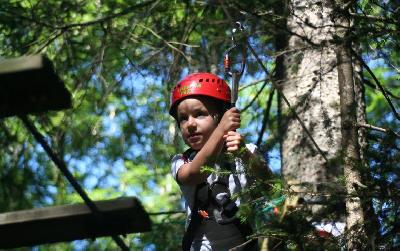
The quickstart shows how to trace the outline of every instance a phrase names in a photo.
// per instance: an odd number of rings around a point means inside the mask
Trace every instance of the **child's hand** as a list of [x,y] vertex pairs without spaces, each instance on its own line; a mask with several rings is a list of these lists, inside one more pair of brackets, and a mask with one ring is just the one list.
[[228,153],[229,152],[233,152],[239,150],[240,147],[242,143],[242,137],[238,132],[234,131],[230,131],[223,137],[225,140]]
[[225,112],[219,123],[218,127],[222,130],[223,130],[224,135],[226,134],[230,131],[234,131],[240,127],[240,122],[241,122],[240,118],[240,114],[239,110],[235,107],[233,107]]

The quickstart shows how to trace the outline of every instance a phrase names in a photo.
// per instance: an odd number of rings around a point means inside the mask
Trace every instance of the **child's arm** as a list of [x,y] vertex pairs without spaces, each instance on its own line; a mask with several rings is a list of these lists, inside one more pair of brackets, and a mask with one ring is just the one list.
[[266,162],[261,155],[256,153],[252,153],[244,144],[242,136],[238,132],[234,131],[229,131],[224,137],[226,143],[227,151],[234,154],[238,154],[242,161],[247,164],[246,166],[250,171],[252,175],[258,178],[262,179],[266,179],[271,178],[272,174],[271,170],[267,166]]
[[225,143],[224,136],[229,131],[234,131],[240,127],[240,111],[236,108],[232,108],[225,112],[218,125],[209,138],[205,144],[199,151],[196,155],[192,162],[184,164],[179,170],[177,174],[177,179],[181,184],[186,185],[196,185],[201,183],[205,181],[209,174],[201,172],[201,168],[207,165],[212,166],[215,162],[216,158],[221,151]]

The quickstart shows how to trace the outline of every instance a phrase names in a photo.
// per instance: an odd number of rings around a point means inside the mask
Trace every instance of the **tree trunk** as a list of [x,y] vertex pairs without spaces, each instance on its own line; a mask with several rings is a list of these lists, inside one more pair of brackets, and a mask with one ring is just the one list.
[[[356,96],[355,98],[357,105],[357,123],[367,124],[366,111],[365,90],[363,80],[362,71],[363,67],[359,61],[353,60],[354,71],[354,92]],[[371,197],[366,197],[362,202],[363,210],[366,221],[365,228],[367,232],[369,246],[371,251],[376,250],[375,244],[376,238],[379,234],[379,223],[373,207],[373,202]],[[360,156],[362,168],[361,169],[361,177],[363,184],[368,185],[372,179],[370,169],[368,162],[366,158],[366,153],[368,148],[367,135],[366,129],[362,127],[358,127],[358,141],[360,148]],[[353,45],[354,51],[359,51],[359,48]]]
[[[311,193],[322,193],[327,184],[332,186],[342,172],[339,162],[341,144],[339,90],[336,54],[333,47],[330,43],[334,29],[330,17],[332,10],[327,1],[306,0],[308,1],[290,1],[290,12],[287,20],[288,38],[287,51],[277,63],[277,70],[280,74],[280,93],[287,98],[293,110],[298,115],[298,119],[285,102],[280,99],[280,110],[282,115],[280,120],[281,136],[282,173],[286,182],[295,190]],[[302,127],[299,118],[304,124],[306,129]],[[307,129],[310,135],[306,134]]]
[[[324,195],[331,196],[337,191],[343,191],[337,182],[339,177],[344,175],[346,182],[345,190],[346,194],[346,223],[351,237],[347,243],[349,249],[361,248],[365,232],[363,228],[364,218],[360,199],[356,194],[356,186],[362,184],[360,173],[355,169],[361,165],[361,161],[359,141],[364,143],[354,125],[357,121],[357,116],[365,119],[365,112],[360,105],[357,111],[356,97],[362,96],[360,88],[355,89],[354,82],[354,71],[350,53],[350,43],[344,42],[338,45],[331,43],[338,37],[345,38],[345,33],[350,26],[350,21],[341,19],[336,24],[333,19],[334,15],[331,1],[318,1],[314,0],[298,1],[294,0],[289,3],[290,12],[287,18],[288,42],[282,57],[277,60],[277,68],[279,88],[281,97],[279,106],[281,113],[280,123],[281,135],[282,174],[289,187],[303,195],[305,200],[311,201],[315,198],[308,194],[316,194],[318,201],[324,200]],[[318,211],[323,206],[312,206],[312,212]],[[336,220],[343,220],[344,215],[339,213]],[[334,29],[337,24],[345,28]]]
[[342,128],[341,127],[343,142],[342,141],[343,153],[343,164],[346,188],[346,210],[347,214],[346,221],[347,228],[349,229],[348,250],[355,250],[361,247],[363,242],[361,237],[366,235],[362,228],[364,222],[364,218],[360,199],[357,194],[357,188],[361,183],[361,176],[358,170],[361,166],[360,150],[358,143],[358,137],[357,130],[354,124],[357,120],[356,106],[354,90],[353,75],[351,59],[347,45],[342,45],[338,47],[338,62],[339,78],[341,98]]
[[337,34],[340,39],[340,43],[337,48],[338,70],[340,97],[341,125],[342,141],[343,166],[345,179],[346,193],[346,209],[347,215],[346,220],[346,224],[349,231],[347,245],[348,250],[358,250],[366,248],[366,233],[364,229],[364,214],[360,197],[357,192],[358,187],[362,186],[362,181],[360,172],[362,165],[359,141],[359,137],[356,125],[358,117],[362,118],[356,102],[355,85],[355,76],[353,68],[353,64],[351,54],[351,42],[347,40],[347,33],[350,27],[350,20],[343,18],[339,18],[338,25]]

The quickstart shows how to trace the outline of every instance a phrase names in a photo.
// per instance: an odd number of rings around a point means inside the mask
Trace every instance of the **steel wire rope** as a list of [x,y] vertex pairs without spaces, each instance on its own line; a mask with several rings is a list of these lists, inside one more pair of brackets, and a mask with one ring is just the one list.
[[[38,131],[31,121],[25,116],[20,116],[20,118],[26,127],[32,134],[34,137],[40,144],[54,163],[57,167],[67,179],[72,186],[79,195],[84,201],[85,203],[91,211],[97,222],[101,225],[103,224],[103,215],[102,213],[93,201],[92,201],[84,190],[76,180],[72,174],[68,169],[66,165],[53,151],[45,140],[43,135]],[[129,251],[129,249],[121,238],[117,235],[111,235],[112,238],[121,249],[125,251]]]

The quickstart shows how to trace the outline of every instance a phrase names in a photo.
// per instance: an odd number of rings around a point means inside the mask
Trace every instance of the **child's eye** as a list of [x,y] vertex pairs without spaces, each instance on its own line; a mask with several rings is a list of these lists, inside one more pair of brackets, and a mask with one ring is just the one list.
[[178,116],[178,120],[180,124],[185,123],[187,120],[187,116]]
[[200,118],[202,118],[208,115],[207,113],[202,111],[198,111],[197,113],[196,111],[195,117]]

